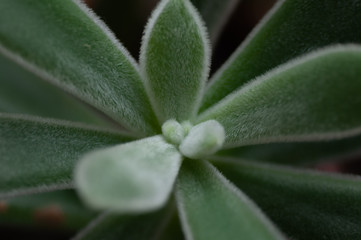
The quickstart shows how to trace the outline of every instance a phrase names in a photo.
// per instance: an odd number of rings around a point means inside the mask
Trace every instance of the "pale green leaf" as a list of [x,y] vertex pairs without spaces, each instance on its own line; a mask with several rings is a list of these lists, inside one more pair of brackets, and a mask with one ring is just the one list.
[[250,80],[265,73],[269,70],[294,58],[321,47],[333,44],[342,43],[361,43],[361,0],[350,0],[346,1],[338,0],[283,0],[278,2],[270,12],[253,31],[249,36],[218,72],[212,77],[210,85],[203,100],[202,110],[204,110],[217,102]]
[[181,124],[176,121],[172,119],[171,119],[167,121],[162,125],[162,133],[166,140],[171,143],[177,145],[179,145],[183,140],[186,134],[186,131]]
[[355,135],[361,131],[361,94],[361,47],[351,46],[337,47],[333,46],[313,53],[289,63],[255,80],[245,87],[230,95],[219,103],[202,114],[198,121],[203,121],[209,119],[215,119],[224,126],[226,133],[226,147],[231,147],[256,143],[295,141],[310,141],[341,138],[347,136]]
[[162,231],[170,216],[170,207],[167,206],[157,211],[150,213],[138,215],[119,215],[106,212],[102,214],[92,222],[84,229],[75,236],[72,240],[120,240],[118,239],[127,240],[147,240],[152,239],[156,240],[158,236]]
[[128,141],[133,139],[119,133],[110,133],[106,131],[85,126],[72,124],[68,122],[54,121],[46,120],[38,118],[22,117],[13,115],[0,114],[0,199],[26,194],[47,191],[72,187],[72,173],[76,162],[81,155],[91,150]]
[[196,8],[197,8],[205,22],[211,38],[213,45],[214,45],[218,38],[221,32],[222,27],[224,26],[230,15],[237,4],[241,0],[221,0],[223,1],[217,0],[192,0],[192,2]]
[[266,162],[283,164],[295,166],[312,166],[319,164],[330,162],[341,161],[342,159],[359,156],[361,151],[361,135],[352,137],[334,140],[313,142],[291,143],[275,143],[245,146],[237,148],[227,149],[217,153],[217,155],[229,158],[247,159],[249,160]]
[[14,198],[4,201],[0,201],[1,208],[0,213],[0,224],[5,224],[9,226],[20,227],[30,227],[34,229],[49,229],[47,228],[74,230],[78,230],[84,227],[96,216],[96,212],[85,207],[77,196],[75,192],[71,190],[64,190],[24,196]]
[[235,184],[251,197],[283,231],[294,239],[325,239],[330,240],[361,239],[361,210],[360,206],[361,192],[361,181],[360,177],[355,177],[296,170],[295,169],[242,162],[222,162],[216,163],[216,166]]
[[192,159],[196,159],[205,156],[211,155],[218,151],[223,145],[225,138],[225,132],[223,126],[218,123],[217,121],[213,120],[208,120],[197,125],[190,129],[189,133],[179,146],[179,151],[185,156]]
[[105,121],[100,118],[99,114],[97,114],[88,107],[75,99],[71,96],[60,89],[42,80],[33,73],[25,69],[14,62],[0,52],[0,112],[28,114],[44,117],[49,117],[59,119],[102,125],[106,124]]
[[80,160],[75,172],[75,179],[79,192],[85,201],[91,206],[98,209],[110,209],[122,213],[129,213],[149,211],[163,206],[168,199],[179,170],[181,162],[181,156],[173,145],[169,144],[160,136],[148,138],[104,149],[89,153]]
[[185,160],[181,169],[176,188],[176,196],[183,229],[188,240],[222,240],[255,239],[259,240],[274,239],[284,239],[275,227],[269,221],[252,201],[226,179],[212,166],[209,163],[197,160]]
[[188,120],[194,116],[198,110],[206,79],[207,79],[209,68],[210,54],[209,46],[205,30],[197,12],[188,0],[162,0],[153,13],[147,25],[143,39],[141,51],[140,64],[144,76],[146,88],[159,121],[163,122],[170,119],[174,119],[178,121]]
[[156,120],[149,103],[135,62],[100,20],[79,1],[17,0],[1,0],[0,5],[0,51],[14,60],[14,61],[45,79],[69,92],[84,101],[96,107],[129,129],[140,135],[153,134],[160,128],[156,124]]

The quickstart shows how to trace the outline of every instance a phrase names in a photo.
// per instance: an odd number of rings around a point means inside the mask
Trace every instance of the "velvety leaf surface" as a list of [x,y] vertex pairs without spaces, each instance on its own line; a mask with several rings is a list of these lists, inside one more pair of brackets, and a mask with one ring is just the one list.
[[110,133],[102,130],[98,130],[87,127],[72,125],[67,122],[56,122],[48,120],[0,114],[0,199],[23,194],[54,190],[59,189],[72,187],[72,173],[76,162],[81,155],[91,150],[120,143],[130,140],[132,138],[116,133]]
[[192,2],[196,8],[200,13],[205,22],[211,38],[213,44],[215,43],[220,34],[221,28],[223,27],[235,6],[241,0],[225,0],[221,1],[217,0],[192,0]]
[[79,192],[86,202],[94,208],[108,210],[110,209],[120,213],[128,213],[143,212],[155,209],[161,207],[168,199],[179,170],[182,158],[180,154],[174,146],[168,143],[160,136],[148,138],[96,151],[89,153],[83,157],[77,166],[75,173],[75,179]]
[[57,191],[45,193],[23,196],[14,198],[4,201],[0,201],[0,223],[8,225],[38,228],[47,228],[62,229],[77,230],[84,227],[96,216],[97,213],[85,207],[76,195],[74,191],[70,190],[64,190],[62,191]]
[[187,239],[202,240],[218,240],[255,239],[259,240],[270,239],[284,239],[281,235],[261,212],[256,205],[249,200],[247,196],[229,182],[212,166],[209,163],[197,160],[185,160],[181,169],[176,188],[177,201],[183,229]]
[[199,159],[205,156],[211,155],[218,151],[223,145],[225,138],[225,132],[223,126],[218,123],[218,122],[213,120],[209,120],[201,123],[197,125],[190,129],[189,133],[179,146],[179,150],[182,154],[182,155],[192,159]]
[[217,162],[216,165],[230,180],[248,194],[287,235],[292,239],[298,240],[319,239],[335,240],[354,239],[361,239],[361,210],[360,206],[361,190],[361,179],[357,177],[327,174],[308,171],[295,170],[295,169],[247,163],[248,162]]
[[217,153],[217,155],[226,157],[259,161],[276,163],[296,166],[300,165],[304,166],[308,166],[330,161],[336,161],[342,159],[342,157],[350,157],[357,154],[358,156],[361,152],[361,136],[356,136],[354,137],[330,141],[309,142],[297,143],[275,143],[246,146],[224,150]]
[[34,74],[20,66],[5,56],[0,53],[0,111],[3,112],[28,114],[45,117],[95,124],[106,124],[104,121],[86,106],[75,99],[65,92],[42,80]]
[[88,9],[77,1],[19,0],[1,0],[0,5],[0,52],[5,53],[18,63],[83,100],[95,106],[123,125],[139,134],[153,134],[159,127],[153,114],[134,61],[117,41],[113,35]]
[[361,129],[361,114],[359,110],[361,106],[361,47],[353,46],[333,47],[318,51],[289,63],[257,79],[242,89],[230,95],[218,104],[209,109],[200,116],[199,122],[213,118],[224,126],[226,133],[226,147],[231,147],[256,143],[291,141],[319,140],[339,138],[359,133]]
[[155,212],[138,215],[118,215],[109,213],[105,213],[101,215],[91,223],[74,238],[71,240],[117,240],[121,239],[128,240],[156,240],[163,229],[170,216],[169,215],[169,206],[168,206]]
[[153,106],[160,122],[172,119],[179,121],[187,120],[193,117],[197,111],[200,103],[200,99],[208,74],[210,57],[209,56],[209,46],[205,30],[199,17],[195,9],[188,0],[162,0],[154,12],[147,25],[143,39],[141,51],[140,64],[145,80],[145,84]]
[[230,93],[250,80],[287,61],[298,56],[327,45],[339,43],[361,43],[361,0],[286,0],[284,1],[279,1],[276,6],[254,30],[246,40],[214,76],[211,81],[212,83],[209,88],[203,101],[202,110],[216,103]]

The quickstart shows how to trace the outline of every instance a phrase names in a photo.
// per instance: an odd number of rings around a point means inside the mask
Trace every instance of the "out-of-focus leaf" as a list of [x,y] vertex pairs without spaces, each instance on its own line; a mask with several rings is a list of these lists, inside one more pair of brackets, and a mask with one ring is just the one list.
[[284,65],[264,76],[257,79],[242,89],[232,94],[213,107],[204,112],[199,118],[199,122],[211,119],[215,119],[224,126],[226,133],[226,148],[258,143],[297,141],[313,141],[339,138],[358,134],[361,130],[361,46],[343,46],[341,47],[330,47],[313,53]]
[[253,31],[250,35],[211,80],[211,84],[207,90],[201,107],[202,111],[214,104],[250,80],[267,72],[267,71],[296,57],[321,47],[333,44],[342,43],[361,43],[361,0],[355,0],[344,1],[340,0],[285,0],[278,3]]
[[76,162],[81,155],[91,150],[124,142],[133,139],[119,132],[113,133],[73,124],[67,122],[53,121],[37,118],[21,117],[13,115],[0,114],[0,199],[26,194],[53,190],[72,187],[72,173]]
[[34,74],[18,65],[5,56],[0,53],[0,112],[29,114],[43,117],[47,117],[66,120],[102,125],[107,124],[100,117],[83,104],[75,99],[71,96],[60,89],[40,79]]
[[192,0],[192,4],[193,3],[200,13],[206,24],[208,30],[213,44],[216,42],[222,28],[226,22],[232,11],[236,5],[240,0],[221,0],[223,1],[217,0]]
[[327,239],[331,240],[352,239],[361,239],[361,210],[360,206],[361,192],[361,179],[357,177],[327,174],[308,171],[295,170],[295,169],[264,165],[246,162],[230,162],[220,161],[215,164],[225,175],[229,179],[251,197],[284,232],[293,239]]
[[169,220],[167,223],[166,223],[163,230],[157,239],[158,240],[170,240],[168,239],[177,240],[184,240],[185,238],[183,232],[181,228],[181,224],[179,218],[177,209],[174,209],[173,215],[172,213]]
[[170,206],[166,206],[158,211],[146,214],[136,215],[119,215],[108,213],[104,213],[92,222],[74,238],[71,240],[117,240],[121,239],[128,240],[145,240],[156,239],[161,233],[166,223],[170,217]]
[[259,240],[268,239],[284,239],[278,231],[268,220],[253,202],[219,173],[215,168],[208,163],[197,160],[186,160],[183,164],[176,187],[176,194],[179,212],[184,232],[187,239],[206,240],[218,240],[223,239],[227,240],[250,239],[255,239]]
[[75,178],[76,184],[81,195],[88,204],[93,207],[98,209],[111,210],[121,213],[132,213],[143,212],[153,210],[161,207],[168,199],[179,170],[182,158],[176,147],[168,143],[160,136],[148,138],[96,151],[89,153],[83,157],[77,166],[75,173]]
[[17,0],[1,0],[0,5],[0,51],[22,66],[64,89],[82,100],[98,108],[130,130],[140,135],[154,134],[159,128],[146,95],[136,64],[126,51],[102,22],[79,1]]
[[86,226],[96,215],[96,213],[83,205],[73,191],[69,190],[65,190],[24,196],[14,198],[4,201],[0,201],[0,223],[7,225],[40,228],[47,228],[62,229],[77,230]]
[[199,106],[204,86],[208,76],[210,59],[209,52],[209,45],[205,30],[199,17],[197,12],[188,0],[162,0],[154,12],[147,25],[143,39],[140,60],[141,69],[145,79],[145,84],[153,106],[160,123],[170,119],[174,119],[178,121],[188,120],[195,116]]

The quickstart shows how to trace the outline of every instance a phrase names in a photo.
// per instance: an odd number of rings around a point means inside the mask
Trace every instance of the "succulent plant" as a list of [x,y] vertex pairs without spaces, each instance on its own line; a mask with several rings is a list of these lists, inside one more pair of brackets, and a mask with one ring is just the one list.
[[[361,235],[361,182],[359,177],[319,172],[304,168],[325,159],[360,150],[361,110],[361,0],[291,0],[279,1],[249,36],[208,82],[211,54],[210,42],[205,25],[211,28],[211,40],[216,39],[222,21],[235,1],[195,1],[206,20],[205,24],[190,0],[161,0],[146,25],[138,64],[105,25],[82,3],[74,0],[1,0],[0,5],[0,68],[3,87],[0,102],[0,161],[0,213],[5,211],[6,200],[31,194],[58,191],[60,201],[80,204],[70,189],[74,189],[90,210],[68,211],[71,219],[78,215],[79,222],[99,214],[75,239],[175,239],[184,237],[179,230],[180,223],[185,239],[258,239],[359,239]],[[55,219],[66,217],[55,208]],[[27,79],[27,85],[17,85],[16,80]]]

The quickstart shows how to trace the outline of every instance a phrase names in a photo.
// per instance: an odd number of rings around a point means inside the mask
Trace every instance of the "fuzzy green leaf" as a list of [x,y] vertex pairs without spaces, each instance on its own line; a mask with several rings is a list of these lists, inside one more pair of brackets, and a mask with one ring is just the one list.
[[167,121],[162,125],[162,133],[165,139],[169,142],[175,145],[179,145],[183,140],[187,132],[180,123],[172,119],[171,119]]
[[169,206],[154,212],[146,214],[136,215],[119,215],[108,213],[104,213],[92,222],[74,238],[71,240],[117,240],[121,239],[132,240],[142,240],[157,239],[157,238],[169,217]]
[[284,239],[281,235],[255,205],[238,189],[234,186],[226,179],[212,166],[208,163],[196,160],[186,160],[183,164],[176,187],[176,196],[183,229],[187,239],[202,240],[228,240],[249,239],[265,240],[266,239]]
[[131,138],[117,133],[110,133],[106,131],[93,129],[89,127],[71,124],[67,122],[53,121],[35,118],[22,117],[11,115],[0,114],[0,199],[26,194],[72,187],[72,174],[74,166],[80,155],[91,150],[120,143],[131,140]]
[[245,146],[237,148],[227,149],[216,154],[219,156],[229,158],[248,159],[258,161],[283,164],[295,166],[312,166],[316,164],[333,161],[337,161],[354,156],[360,155],[361,145],[361,136],[359,135],[353,137],[328,141],[293,143],[276,143]]
[[181,164],[181,156],[173,145],[166,143],[161,136],[157,136],[148,138],[96,151],[88,154],[82,158],[77,167],[75,173],[75,180],[80,194],[89,205],[95,208],[102,209],[111,209],[118,212],[125,213],[142,212],[152,210],[161,207],[168,199]]
[[287,168],[248,163],[244,162],[219,162],[215,164],[230,180],[248,194],[287,235],[292,236],[292,239],[327,239],[331,240],[352,239],[361,239],[361,210],[360,206],[361,192],[361,179],[358,177],[353,177],[304,171]]
[[190,129],[189,133],[179,146],[179,151],[185,156],[192,159],[196,159],[200,158],[204,156],[211,155],[218,151],[223,145],[225,138],[225,132],[223,126],[218,123],[217,121],[213,120],[208,120],[197,125]]
[[361,47],[353,46],[345,47],[332,47],[318,51],[284,65],[268,74],[257,79],[242,89],[230,95],[219,103],[202,114],[199,119],[200,122],[209,119],[215,119],[224,126],[226,133],[226,147],[231,147],[256,143],[291,141],[307,141],[339,138],[357,134],[361,129],[361,94]]
[[178,121],[188,120],[194,116],[198,110],[205,82],[208,76],[210,56],[209,55],[209,46],[205,30],[199,17],[197,12],[188,0],[162,0],[154,12],[147,25],[143,39],[141,51],[140,64],[144,77],[147,90],[159,121],[163,122],[170,119],[174,119]]
[[226,22],[232,11],[240,0],[221,0],[223,1],[217,0],[192,0],[192,2],[199,11],[206,24],[208,30],[213,44],[213,46],[220,34],[222,28]]
[[202,111],[219,101],[226,96],[252,79],[263,74],[269,70],[294,58],[321,47],[333,44],[342,43],[361,43],[361,0],[355,0],[343,1],[341,0],[285,0],[279,2],[262,21],[238,49],[214,76],[203,100]]
[[0,112],[28,114],[44,117],[49,117],[59,119],[95,124],[105,124],[105,122],[96,114],[83,104],[72,97],[60,89],[42,80],[33,73],[23,68],[0,53]]
[[84,227],[96,216],[96,212],[85,207],[77,196],[75,192],[71,190],[64,190],[24,196],[13,198],[6,201],[0,201],[1,208],[0,213],[0,224],[4,224],[12,226],[23,226],[35,228],[46,229],[49,227],[59,229],[78,230]]
[[1,0],[0,5],[0,51],[14,60],[14,61],[45,79],[69,92],[84,101],[95,106],[126,127],[140,135],[152,134],[159,129],[149,103],[135,62],[100,20],[82,4],[77,0],[56,1],[41,0],[37,1],[27,0]]

